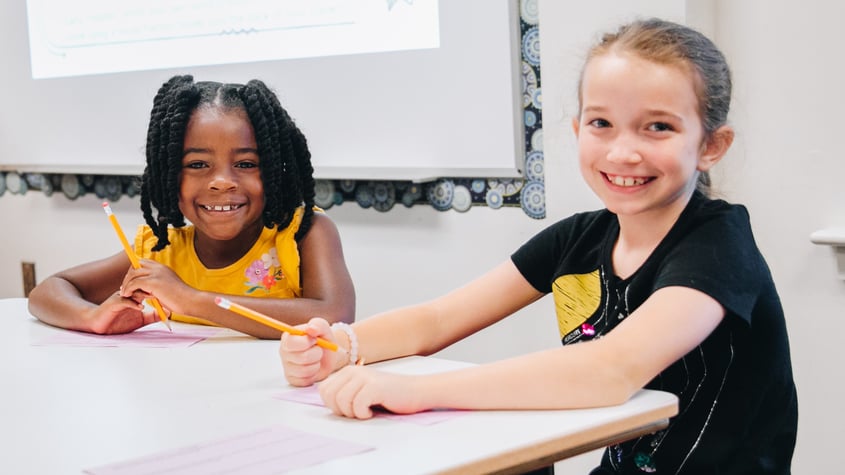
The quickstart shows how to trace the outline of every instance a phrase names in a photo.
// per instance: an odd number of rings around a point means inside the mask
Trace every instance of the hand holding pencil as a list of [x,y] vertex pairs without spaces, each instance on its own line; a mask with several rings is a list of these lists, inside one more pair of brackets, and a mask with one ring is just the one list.
[[[118,222],[116,217],[113,213],[108,202],[104,202],[103,205],[104,210],[121,242],[133,268],[136,269],[140,268],[140,263],[137,256],[131,247],[123,231]],[[154,308],[160,319],[164,323],[168,330],[173,332],[166,314],[161,306],[160,302],[154,298],[149,299],[151,304]]]
[[[308,335],[304,331],[281,322],[249,308],[235,303],[225,298],[220,297],[216,297],[215,302],[218,306],[251,319],[257,322],[280,331],[296,335]],[[338,346],[332,342],[321,338],[317,338],[316,345],[332,351],[338,351]]]

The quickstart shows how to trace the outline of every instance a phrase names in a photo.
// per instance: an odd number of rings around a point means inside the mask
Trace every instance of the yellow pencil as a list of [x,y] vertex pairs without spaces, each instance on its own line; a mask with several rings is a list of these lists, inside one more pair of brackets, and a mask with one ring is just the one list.
[[[287,325],[249,308],[243,306],[221,297],[215,297],[215,302],[218,306],[236,313],[272,328],[295,335],[308,335],[304,331]],[[338,351],[338,346],[334,343],[321,338],[317,338],[316,343],[319,346],[332,351]]]
[[[119,224],[116,217],[113,213],[108,202],[104,202],[103,205],[104,210],[120,240],[129,259],[133,268],[136,269],[140,268],[140,263],[137,256],[129,245],[128,241]],[[150,301],[157,313],[160,319],[171,332],[173,332],[166,315],[158,300],[151,297]]]

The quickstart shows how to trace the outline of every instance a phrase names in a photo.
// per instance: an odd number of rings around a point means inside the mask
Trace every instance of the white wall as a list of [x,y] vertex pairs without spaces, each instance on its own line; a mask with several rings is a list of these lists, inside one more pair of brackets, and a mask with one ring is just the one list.
[[[839,157],[845,72],[839,49],[845,42],[845,34],[838,22],[845,17],[845,7],[835,2],[812,0],[797,2],[757,0],[732,1],[620,0],[578,3],[540,0],[547,206],[548,219],[535,222],[518,209],[472,208],[468,213],[438,212],[423,206],[380,213],[349,202],[328,211],[340,228],[347,258],[358,291],[358,317],[436,296],[465,282],[502,261],[526,239],[557,218],[600,205],[579,178],[568,120],[575,106],[575,88],[583,54],[598,32],[637,14],[656,15],[693,24],[714,35],[735,69],[735,99],[732,120],[738,131],[737,143],[714,177],[727,199],[748,204],[759,244],[773,271],[787,315],[800,402],[799,438],[793,473],[835,473],[840,428],[845,425],[841,403],[845,398],[838,344],[845,329],[845,283],[837,280],[832,250],[809,243],[808,235],[817,229],[845,224],[845,187],[839,183],[845,174],[845,161]],[[36,191],[22,197],[8,194],[0,197],[0,213],[6,225],[0,250],[0,297],[22,297],[20,260],[36,261],[39,280],[61,268],[121,251],[97,199],[91,195],[71,202],[60,196],[46,197]],[[507,320],[443,352],[442,356],[482,362],[559,344],[550,299],[544,299]],[[112,206],[126,230],[141,221],[137,199],[123,198]],[[585,473],[598,459],[597,451],[557,464],[558,474]]]
[[799,430],[794,473],[838,473],[837,455],[841,447],[841,428],[845,422],[843,373],[841,337],[845,331],[845,282],[837,279],[833,250],[809,243],[808,234],[823,228],[845,225],[845,161],[842,156],[843,110],[845,103],[845,64],[841,52],[845,36],[841,23],[845,13],[844,4],[822,0],[788,1],[747,0],[741,1],[719,1],[717,37],[734,69],[736,93],[732,119],[738,131],[737,142],[722,167],[724,191],[731,199],[748,204],[758,243],[768,259],[784,305],[790,333],[794,371],[799,393]]

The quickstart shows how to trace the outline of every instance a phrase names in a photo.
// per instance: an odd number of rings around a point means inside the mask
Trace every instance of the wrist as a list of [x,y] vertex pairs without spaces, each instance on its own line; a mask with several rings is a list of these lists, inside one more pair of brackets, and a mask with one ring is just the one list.
[[[357,336],[354,329],[350,325],[343,322],[334,322],[331,326],[337,342],[346,339],[347,345],[345,346],[346,354],[340,354],[338,359],[341,364],[339,369],[347,365],[353,365],[358,364],[361,360],[359,352],[359,346]],[[342,335],[339,339],[338,335]]]

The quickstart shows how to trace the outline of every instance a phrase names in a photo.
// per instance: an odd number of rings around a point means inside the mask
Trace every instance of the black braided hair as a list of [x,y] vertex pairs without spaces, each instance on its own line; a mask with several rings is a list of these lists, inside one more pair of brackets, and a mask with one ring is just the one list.
[[141,207],[145,221],[159,240],[152,250],[161,250],[169,244],[167,233],[168,226],[181,227],[185,225],[184,217],[178,207],[184,136],[190,116],[199,107],[216,107],[225,110],[244,110],[253,126],[258,152],[265,202],[262,218],[265,227],[284,229],[290,224],[297,207],[304,206],[305,213],[295,239],[299,242],[311,227],[315,193],[315,182],[306,139],[287,112],[283,109],[276,95],[260,80],[251,80],[246,85],[211,82],[195,82],[190,75],[173,77],[162,85],[154,99],[147,136],[146,165],[141,184]]

